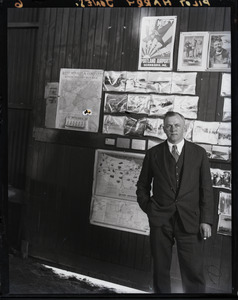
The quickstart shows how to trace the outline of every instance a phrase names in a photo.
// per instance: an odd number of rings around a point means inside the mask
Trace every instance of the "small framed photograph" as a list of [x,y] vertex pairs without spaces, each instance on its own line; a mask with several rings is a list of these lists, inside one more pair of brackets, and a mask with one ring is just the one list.
[[209,37],[208,64],[208,70],[211,71],[225,71],[230,72],[231,68],[231,33],[229,32],[211,32]]
[[209,32],[181,32],[180,35],[179,47],[178,60],[178,65],[177,69],[180,71],[205,71],[207,64],[207,52],[208,48]]

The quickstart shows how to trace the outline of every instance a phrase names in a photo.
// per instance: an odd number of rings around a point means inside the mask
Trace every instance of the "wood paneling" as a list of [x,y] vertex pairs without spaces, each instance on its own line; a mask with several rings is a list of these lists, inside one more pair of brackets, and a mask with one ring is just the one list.
[[33,84],[33,76],[35,69],[35,48],[37,37],[39,15],[37,9],[26,9],[18,12],[14,9],[8,9],[8,21],[12,26],[8,27],[8,113],[8,151],[9,155],[8,164],[8,182],[15,187],[21,189],[25,188],[26,165],[28,148],[28,140],[31,129],[31,118],[33,103],[33,92],[32,88]]

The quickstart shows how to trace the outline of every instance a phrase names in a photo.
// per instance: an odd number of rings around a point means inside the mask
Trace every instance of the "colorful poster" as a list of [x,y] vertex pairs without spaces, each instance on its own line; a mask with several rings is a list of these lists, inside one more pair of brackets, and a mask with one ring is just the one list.
[[194,121],[193,138],[193,142],[198,143],[217,144],[218,142],[218,134],[219,122],[208,122],[198,121]]
[[144,17],[142,20],[140,36],[139,61],[138,70],[172,70],[173,66],[173,60],[174,44],[176,28],[177,16],[156,16],[154,17]]
[[104,110],[104,112],[111,113],[125,112],[127,108],[127,94],[122,93],[122,94],[109,93],[105,93]]
[[150,107],[150,111],[149,115],[152,116],[164,116],[168,111],[172,111],[173,109],[174,100],[174,96],[170,95],[167,96],[161,95],[152,94],[151,96]]
[[104,116],[103,127],[103,133],[107,134],[111,134],[124,135],[124,129],[126,118],[125,116],[118,116],[106,115]]
[[149,113],[150,105],[150,95],[140,94],[128,94],[127,109],[125,109],[129,112],[136,113],[147,114]]
[[195,95],[196,87],[196,79],[197,73],[183,73],[173,72],[172,75],[172,84],[171,93],[174,94],[184,94]]
[[209,36],[208,32],[181,32],[180,35],[179,47],[178,60],[178,71],[205,71],[207,66],[207,62],[208,40]]
[[208,52],[209,56],[208,61],[208,67],[209,71],[230,71],[231,67],[231,33],[229,32],[212,32],[210,33],[209,42],[209,48]]
[[148,72],[147,89],[146,87],[147,93],[162,93],[169,94],[171,93],[172,77],[172,72]]
[[123,92],[125,91],[126,79],[126,72],[112,71],[105,71],[104,74],[103,90],[106,91],[114,91]]
[[97,132],[98,130],[101,100],[103,74],[103,70],[83,69],[61,69],[60,73],[59,94],[59,98],[57,107],[56,122],[56,128],[84,131]]
[[198,103],[199,97],[195,96],[175,96],[173,110],[182,114],[185,118],[192,119],[197,119]]

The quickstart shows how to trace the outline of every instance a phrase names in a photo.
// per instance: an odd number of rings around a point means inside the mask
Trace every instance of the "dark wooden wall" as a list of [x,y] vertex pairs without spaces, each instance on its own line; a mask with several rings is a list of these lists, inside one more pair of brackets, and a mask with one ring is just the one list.
[[33,102],[33,76],[35,69],[35,56],[39,16],[39,11],[36,9],[27,9],[21,10],[9,9],[8,12],[8,133],[9,144],[8,142],[9,161],[8,166],[9,183],[15,187],[21,189],[25,189],[26,163],[26,158],[27,156],[29,131],[31,126],[31,117]]
[[[65,8],[39,9],[39,26],[36,45],[33,49],[36,28],[31,30],[31,34],[27,39],[29,51],[33,51],[34,67],[31,63],[31,54],[24,53],[26,47],[21,38],[19,43],[23,43],[20,48],[26,61],[20,63],[17,58],[18,54],[9,53],[19,64],[17,68],[19,77],[14,81],[9,97],[12,102],[20,98],[21,92],[26,105],[34,108],[33,115],[34,129],[31,133],[32,126],[28,129],[29,110],[21,111],[22,129],[18,125],[14,127],[10,120],[12,138],[10,139],[12,160],[16,155],[16,149],[14,145],[17,141],[14,130],[18,130],[22,137],[30,132],[29,143],[20,144],[22,148],[22,157],[26,158],[24,149],[28,146],[27,159],[27,169],[22,169],[27,173],[25,189],[26,201],[24,238],[29,240],[29,253],[58,264],[70,266],[90,273],[85,262],[89,263],[93,261],[103,262],[102,268],[94,272],[96,276],[141,288],[148,289],[151,282],[151,264],[149,238],[146,236],[90,225],[89,220],[95,148],[110,148],[104,144],[105,135],[99,132],[98,134],[44,128],[45,105],[44,96],[44,89],[47,82],[59,81],[60,68],[79,68],[136,71],[138,63],[140,22],[143,16],[174,15],[178,16],[176,34],[173,71],[177,71],[177,61],[179,33],[183,31],[230,31],[230,8],[157,8],[105,8],[97,9]],[[214,227],[214,235],[206,244],[206,267],[207,285],[211,291],[231,292],[231,237],[216,235],[216,227]],[[223,104],[223,99],[220,95],[221,73],[215,72],[199,72],[197,80],[197,93],[200,99],[199,106],[198,119],[206,121],[221,121]],[[20,157],[10,163],[10,178],[13,183],[15,175],[20,180],[20,172],[16,174],[14,170],[18,164],[20,169]],[[114,266],[114,270],[125,270],[110,278],[104,270],[108,266]],[[172,276],[179,279],[178,262],[175,254],[172,269]],[[24,89],[20,86],[18,91],[16,83],[23,79],[20,75],[23,65],[27,66],[24,79]],[[211,162],[211,167],[231,168],[228,163]],[[145,280],[133,279],[131,270],[140,275]],[[15,43],[13,31],[8,44]],[[217,212],[218,191],[214,190]],[[12,119],[15,123],[17,112],[10,111],[14,113]],[[22,38],[26,32],[22,29]],[[10,74],[14,73],[12,65]],[[16,16],[11,15],[15,22]]]

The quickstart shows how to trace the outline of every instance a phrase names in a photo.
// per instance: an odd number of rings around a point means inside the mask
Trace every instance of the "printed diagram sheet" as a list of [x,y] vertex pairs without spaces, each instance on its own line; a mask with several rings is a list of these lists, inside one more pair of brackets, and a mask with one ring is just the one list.
[[100,150],[96,150],[95,158],[94,175],[93,193],[91,205],[90,222],[93,224],[114,228],[122,230],[135,232],[143,234],[148,234],[149,230],[149,226],[147,216],[140,208],[136,200],[136,186],[142,166],[143,159],[144,155],[131,153],[123,153],[115,151]]
[[147,235],[149,234],[149,226],[146,214],[142,211],[136,202],[114,199],[97,197],[92,198],[91,221],[91,223],[94,224],[121,230],[144,234]]
[[102,89],[103,75],[103,70],[79,69],[61,69],[60,75],[59,94],[59,99],[57,108],[56,123],[56,128],[69,129],[74,130],[94,132],[98,131]]

